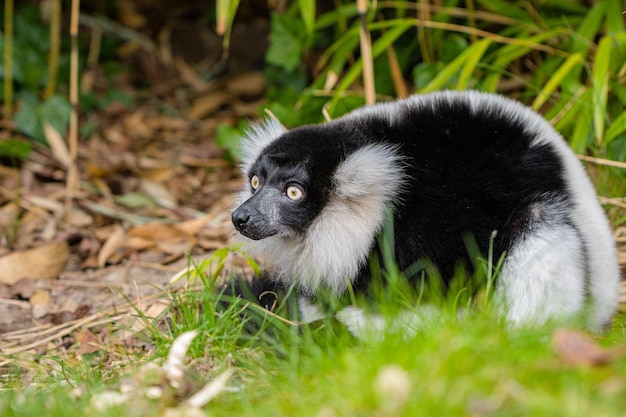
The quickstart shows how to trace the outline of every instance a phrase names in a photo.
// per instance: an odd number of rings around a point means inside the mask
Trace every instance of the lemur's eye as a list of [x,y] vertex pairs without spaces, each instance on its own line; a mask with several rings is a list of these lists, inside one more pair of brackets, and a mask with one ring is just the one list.
[[301,200],[304,194],[301,188],[298,187],[294,185],[292,185],[287,188],[286,193],[289,199],[296,201]]
[[250,183],[251,185],[254,190],[255,190],[259,187],[260,183],[260,182],[259,178],[255,175],[251,178]]

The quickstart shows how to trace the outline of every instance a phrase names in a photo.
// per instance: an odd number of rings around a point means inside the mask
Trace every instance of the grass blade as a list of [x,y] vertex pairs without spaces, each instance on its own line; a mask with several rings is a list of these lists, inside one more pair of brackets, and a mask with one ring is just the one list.
[[603,140],[604,144],[606,145],[621,134],[626,132],[626,111],[624,111],[612,122],[610,127],[606,131]]
[[611,57],[611,37],[605,36],[600,40],[594,60],[593,71],[593,106],[594,110],[593,117],[593,125],[595,129],[596,140],[598,144],[601,144],[604,131],[606,110],[608,95],[608,85],[609,69]]
[[546,83],[543,89],[541,90],[532,104],[533,110],[539,110],[545,103],[556,88],[561,84],[568,74],[583,63],[583,55],[576,53],[567,58],[565,61],[554,74]]
[[623,2],[618,0],[607,0],[606,9],[606,16],[607,30],[609,34],[613,34],[623,32],[626,30],[624,22],[624,11]]
[[313,34],[315,27],[316,7],[315,0],[298,0],[299,11],[302,18],[307,34],[310,38]]
[[[372,57],[376,58],[386,51],[389,46],[393,44],[400,36],[413,26],[413,24],[410,20],[405,22],[401,22],[382,35],[372,46]],[[362,71],[363,65],[362,59],[359,59],[347,72],[340,83],[336,87],[334,96],[329,107],[330,114],[334,116],[334,110],[338,101],[341,97],[341,93],[354,83]]]
[[480,60],[484,54],[487,48],[491,43],[491,41],[487,39],[482,39],[474,44],[470,49],[474,49],[473,53],[469,55],[467,61],[463,67],[460,74],[459,79],[457,86],[458,90],[463,90],[467,89],[469,84],[470,78],[477,66]]
[[[483,55],[490,41],[488,39],[484,39],[471,46],[441,70],[439,74],[428,84],[420,90],[421,93],[425,93],[435,91],[440,89],[463,68],[467,73],[466,69],[472,70]],[[462,72],[462,76],[469,77],[466,73]],[[459,80],[459,89],[461,86],[461,80]],[[464,84],[466,84],[466,80],[464,80]],[[474,65],[471,64],[475,61]]]

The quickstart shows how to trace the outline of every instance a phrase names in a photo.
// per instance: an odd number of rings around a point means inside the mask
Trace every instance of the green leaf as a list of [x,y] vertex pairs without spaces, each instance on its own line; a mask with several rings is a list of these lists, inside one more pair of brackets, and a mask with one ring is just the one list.
[[593,105],[594,109],[593,118],[593,122],[597,143],[601,142],[604,131],[608,93],[608,86],[609,70],[611,55],[611,44],[612,40],[610,36],[605,36],[600,41],[595,55],[593,69]]
[[565,61],[548,80],[537,96],[532,104],[532,108],[536,111],[541,108],[548,99],[552,93],[562,82],[569,73],[575,68],[583,64],[583,56],[580,54],[573,54],[566,59]]
[[[47,67],[46,56],[21,39],[14,39],[13,50],[13,80],[30,90],[36,93],[45,83],[45,77],[47,73]],[[4,55],[4,45],[5,41],[4,37],[0,34],[0,54]],[[4,78],[4,65],[0,65],[0,78]]]
[[[376,40],[372,46],[372,57],[376,58],[380,55],[402,35],[410,28],[413,26],[413,22],[409,20],[396,20],[391,28]],[[329,111],[331,115],[335,115],[335,107],[340,97],[340,93],[344,91],[355,82],[358,77],[362,72],[363,63],[361,57],[360,59],[350,68],[336,88],[336,93],[331,102]]]
[[465,67],[472,70],[476,65],[471,63],[477,63],[483,55],[490,41],[484,38],[483,40],[476,42],[455,59],[443,68],[431,82],[420,90],[421,93],[425,93],[440,90],[451,79],[456,76],[461,69]]
[[32,147],[31,143],[24,140],[16,139],[9,139],[7,140],[0,141],[0,157],[6,157],[22,159],[26,159],[29,155]]
[[577,114],[576,123],[570,141],[570,145],[575,152],[583,154],[592,137],[592,130],[591,132],[593,114],[592,109],[586,102],[585,105],[581,106],[581,111]]
[[70,119],[71,105],[65,96],[55,95],[41,104],[35,95],[27,93],[21,95],[20,108],[15,117],[16,126],[18,130],[28,136],[33,138],[42,143],[46,143],[46,141],[43,129],[44,122],[46,122],[62,134],[66,131]]
[[266,59],[268,63],[284,68],[288,71],[292,71],[301,64],[303,53],[301,24],[299,19],[295,19],[284,15],[273,13],[271,17],[271,42],[268,50],[266,54]]
[[622,1],[618,0],[607,0],[606,13],[607,30],[608,34],[614,34],[626,31],[625,30],[624,17],[624,6]]
[[600,31],[606,6],[606,2],[597,2],[592,6],[579,26],[577,31],[573,35],[572,44],[571,49],[572,53],[579,53],[586,55],[599,31]]
[[603,140],[604,144],[607,144],[624,132],[626,132],[626,111],[624,111],[615,119],[613,121],[610,126],[606,131]]
[[241,122],[235,127],[226,124],[218,125],[215,141],[215,144],[226,151],[226,159],[233,161],[241,160],[241,151],[240,147],[241,143],[241,139],[244,135],[245,128],[248,126],[248,122]]
[[464,51],[469,47],[468,40],[464,37],[458,34],[454,33],[449,33],[445,38],[439,56],[441,61],[448,63],[452,61]]
[[141,193],[132,192],[121,195],[114,196],[114,201],[119,204],[130,208],[147,207],[155,207],[156,205],[155,201],[150,197],[146,195]]
[[473,52],[468,58],[460,73],[459,80],[456,87],[460,90],[464,90],[468,88],[471,75],[473,74],[478,64],[485,52],[487,48],[492,42],[488,39],[483,39],[472,45]]
[[[435,62],[422,62],[415,66],[412,76],[415,87],[418,90],[420,90],[420,86],[426,86],[435,79],[441,70],[444,66],[443,62],[437,61]],[[452,83],[449,85],[444,85],[444,88],[451,87]]]
[[298,0],[298,4],[301,17],[303,21],[306,32],[309,37],[312,37],[315,27],[316,9],[316,5],[315,0]]
[[[498,87],[498,84],[503,74],[506,74],[509,70],[509,65],[514,61],[529,53],[532,49],[522,44],[509,44],[499,48],[491,55],[495,55],[495,58],[489,66],[489,70],[484,79],[481,88],[485,91],[496,92]],[[518,40],[529,43],[542,43],[562,33],[562,30],[558,29],[540,33],[540,34],[529,37],[524,33],[518,35]]]

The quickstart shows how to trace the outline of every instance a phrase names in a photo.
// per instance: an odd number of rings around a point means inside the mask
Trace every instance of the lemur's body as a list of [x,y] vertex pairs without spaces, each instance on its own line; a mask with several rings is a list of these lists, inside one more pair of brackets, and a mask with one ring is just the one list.
[[427,258],[439,271],[443,280],[449,279],[459,265],[472,268],[465,239],[470,236],[484,256],[492,236],[495,257],[507,253],[497,284],[497,292],[507,304],[506,317],[513,322],[542,322],[550,318],[576,314],[589,304],[587,325],[596,330],[610,321],[617,303],[618,268],[611,230],[586,173],[564,141],[543,118],[520,104],[502,97],[474,92],[444,92],[363,108],[323,125],[302,127],[286,132],[274,121],[253,130],[244,146],[246,153],[242,166],[248,182],[238,197],[240,206],[233,213],[233,221],[253,255],[260,256],[277,281],[287,285],[296,281],[304,294],[314,294],[321,285],[341,294],[349,281],[358,288],[370,280],[369,256],[379,248],[375,240],[382,228],[388,208],[393,210],[396,261],[401,271],[417,262]]

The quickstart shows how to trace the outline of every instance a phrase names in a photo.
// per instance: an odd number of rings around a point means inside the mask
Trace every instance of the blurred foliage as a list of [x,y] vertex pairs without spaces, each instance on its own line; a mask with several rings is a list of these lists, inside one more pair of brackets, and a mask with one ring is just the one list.
[[[621,2],[612,0],[595,2],[590,9],[584,1],[547,0],[541,2],[482,0],[474,2],[472,10],[466,7],[466,2],[447,0],[440,7],[422,2],[380,1],[367,14],[372,38],[377,97],[381,100],[390,100],[397,95],[390,69],[395,58],[410,92],[423,93],[444,89],[472,89],[503,93],[521,100],[543,114],[568,140],[577,153],[589,152],[621,160],[626,158],[626,34]],[[273,12],[271,18],[271,44],[267,54],[268,108],[287,126],[323,122],[323,109],[332,117],[337,117],[363,104],[361,85],[362,63],[359,52],[358,15],[354,2],[336,2],[336,7],[328,10],[318,10],[310,31],[301,29],[311,27],[311,9],[307,2],[292,2],[284,13]]]
[[[51,45],[50,22],[43,18],[41,8],[28,4],[19,4],[14,16],[14,30],[12,54],[12,78],[17,110],[13,117],[16,131],[38,142],[47,143],[42,127],[45,121],[61,134],[66,132],[69,122],[71,105],[67,96],[70,70],[70,48],[69,35],[66,30],[61,37],[61,53],[59,57],[58,71],[52,73],[50,62],[50,49]],[[127,93],[114,88],[102,95],[81,92],[81,105],[83,111],[103,109],[113,101],[117,101],[128,107],[132,106],[134,100]],[[117,40],[110,37],[104,39],[100,50],[101,66],[107,75],[117,70],[112,60],[115,58],[113,46]],[[59,77],[53,85],[59,86],[48,97],[44,91],[50,77]],[[3,26],[0,26],[0,55],[4,55],[5,46],[7,42]],[[18,157],[9,153],[6,147],[0,147],[0,155]],[[4,80],[6,72],[5,63],[0,68],[0,80]],[[86,46],[81,42],[81,56],[86,56]],[[4,90],[0,90],[0,100],[4,100]],[[20,152],[21,157],[27,157],[28,153]]]

